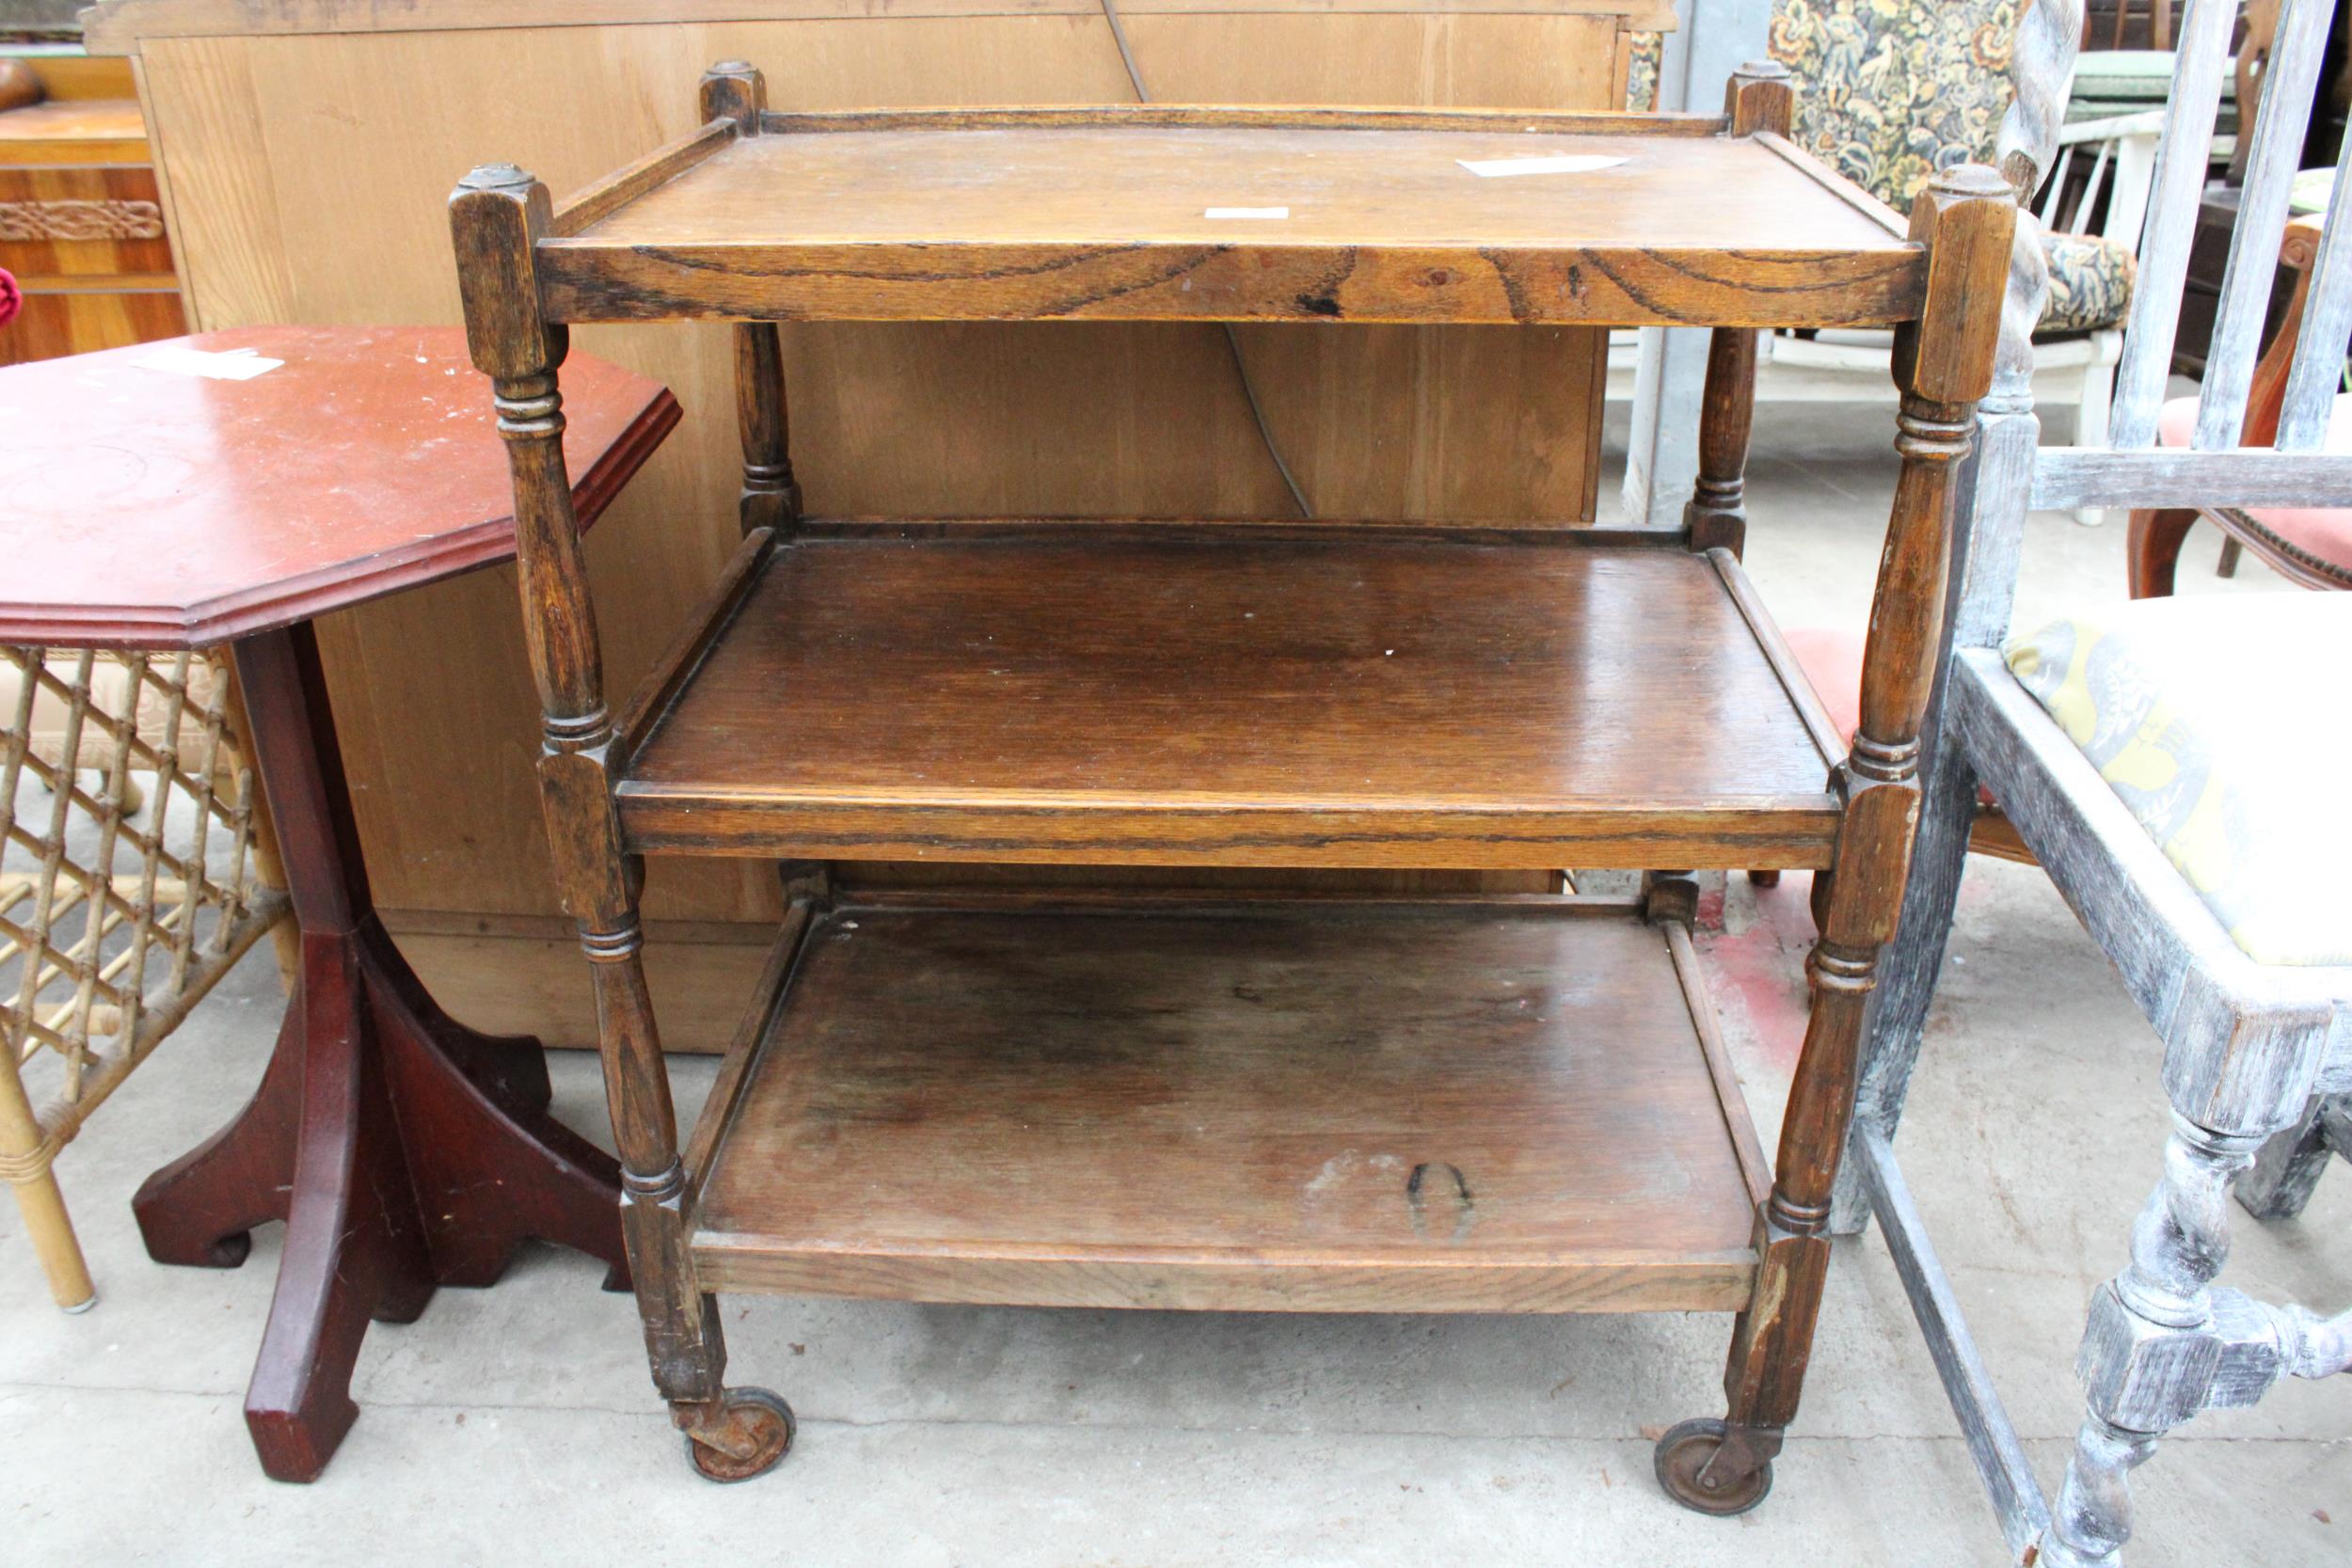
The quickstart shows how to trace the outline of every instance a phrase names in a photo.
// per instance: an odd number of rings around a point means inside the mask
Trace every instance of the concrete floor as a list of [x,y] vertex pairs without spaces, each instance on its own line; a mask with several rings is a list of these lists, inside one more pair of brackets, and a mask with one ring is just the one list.
[[[262,1480],[246,1445],[239,1404],[278,1255],[274,1227],[234,1273],[161,1269],[143,1258],[127,1203],[139,1179],[229,1117],[259,1076],[281,1004],[264,946],[97,1117],[59,1166],[103,1297],[78,1318],[51,1308],[10,1204],[0,1224],[0,1564],[787,1561],[814,1564],[2000,1563],[2000,1541],[1878,1237],[1840,1243],[1804,1406],[1766,1506],[1741,1520],[1705,1520],[1668,1504],[1650,1480],[1651,1435],[1684,1416],[1718,1413],[1726,1318],[1305,1318],[1033,1311],[766,1299],[725,1303],[735,1375],[785,1391],[803,1420],[795,1455],[754,1484],[717,1489],[690,1473],[646,1382],[631,1305],[580,1257],[534,1250],[494,1291],[444,1291],[418,1324],[373,1330],[357,1378],[363,1417],[324,1480],[304,1489]],[[2070,1363],[2088,1291],[2118,1266],[2166,1129],[2153,1037],[2039,873],[1988,862],[1973,867],[1901,1148],[1914,1188],[2045,1486],[2056,1484],[2079,1412]],[[2282,1387],[2260,1409],[2199,1419],[2140,1473],[2137,1565],[2352,1563],[2352,1379]],[[1893,475],[1883,416],[1769,406],[1758,417],[1750,562],[1785,625],[1861,624]],[[1802,1019],[1805,878],[1765,894],[1733,879],[1704,945],[1734,1053],[1769,1142]],[[2259,1294],[2338,1309],[2352,1300],[2352,1172],[2337,1171],[2299,1223],[2238,1226],[2227,1279]],[[2056,515],[2033,520],[2020,619],[2122,593],[2122,520],[2093,531]],[[594,1062],[569,1053],[553,1062],[559,1114],[601,1139],[605,1130]],[[2200,536],[2183,571],[2191,591],[2280,591],[2255,567],[2233,586],[2212,579],[2213,540]],[[675,1069],[687,1115],[708,1086],[707,1061]]]

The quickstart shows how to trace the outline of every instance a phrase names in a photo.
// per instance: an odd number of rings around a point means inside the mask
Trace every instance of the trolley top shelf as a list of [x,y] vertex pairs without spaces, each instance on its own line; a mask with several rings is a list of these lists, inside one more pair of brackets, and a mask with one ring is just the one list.
[[1712,118],[1470,111],[1177,108],[1156,106],[759,115],[756,135],[720,119],[573,198],[537,245],[538,280],[548,315],[565,321],[688,318],[927,320],[1260,320],[1586,325],[1838,325],[1902,321],[1917,314],[1926,260],[1901,218],[1775,134],[1728,136]]

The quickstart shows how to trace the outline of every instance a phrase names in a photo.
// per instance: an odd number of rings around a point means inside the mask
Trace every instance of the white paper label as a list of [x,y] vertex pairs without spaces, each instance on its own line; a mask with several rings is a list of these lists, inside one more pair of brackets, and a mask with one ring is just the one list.
[[1621,165],[1627,161],[1626,157],[1596,154],[1560,154],[1554,155],[1483,160],[1457,159],[1461,166],[1481,177],[1494,177],[1587,172]]
[[283,366],[283,360],[260,356],[253,349],[208,352],[173,344],[142,356],[133,363],[142,368],[212,379],[246,381]]
[[1270,207],[1211,207],[1204,210],[1203,217],[1212,220],[1232,219],[1250,220],[1285,220],[1291,215],[1288,206]]

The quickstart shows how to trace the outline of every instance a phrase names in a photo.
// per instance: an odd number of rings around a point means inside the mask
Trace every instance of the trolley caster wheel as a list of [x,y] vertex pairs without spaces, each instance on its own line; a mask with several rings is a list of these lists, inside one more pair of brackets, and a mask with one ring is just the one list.
[[1714,1516],[1733,1516],[1746,1513],[1762,1502],[1771,1490],[1773,1479],[1771,1459],[1760,1459],[1743,1475],[1728,1475],[1728,1466],[1718,1466],[1716,1461],[1725,1446],[1729,1429],[1722,1418],[1699,1418],[1683,1421],[1667,1431],[1656,1445],[1654,1469],[1661,1488],[1682,1507]]
[[779,1395],[762,1388],[746,1386],[726,1388],[723,1398],[724,1420],[731,1437],[739,1439],[745,1451],[739,1455],[688,1434],[684,1441],[691,1463],[705,1479],[721,1483],[743,1482],[767,1472],[785,1457],[795,1436],[796,1421],[790,1407]]
[[1778,869],[1752,869],[1747,872],[1747,879],[1753,886],[1759,888],[1771,888],[1778,886],[1782,879],[1782,872]]

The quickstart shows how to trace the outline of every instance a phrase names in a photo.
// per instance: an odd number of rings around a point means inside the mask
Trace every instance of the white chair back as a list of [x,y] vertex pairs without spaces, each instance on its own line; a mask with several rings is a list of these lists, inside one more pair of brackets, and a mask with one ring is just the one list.
[[2038,507],[2113,506],[2155,507],[2352,504],[2352,455],[2322,451],[2352,325],[2352,240],[2341,202],[2330,205],[2274,447],[2242,445],[2249,398],[2289,207],[2289,189],[2305,143],[2334,0],[2283,0],[2246,165],[2247,172],[2202,381],[2193,439],[2187,449],[2158,449],[2156,442],[2192,239],[2199,220],[2236,0],[2190,0],[2181,20],[2180,45],[2155,164],[2135,290],[2106,447],[2043,448],[2035,466],[2031,503]]

